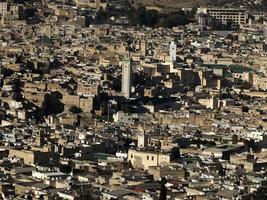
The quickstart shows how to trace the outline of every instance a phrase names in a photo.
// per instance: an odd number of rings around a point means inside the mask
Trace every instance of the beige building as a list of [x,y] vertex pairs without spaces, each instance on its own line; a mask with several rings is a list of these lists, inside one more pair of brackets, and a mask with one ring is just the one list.
[[107,5],[107,1],[105,0],[75,0],[77,8],[78,7],[85,7],[99,9],[102,7],[104,9],[106,9]]
[[78,83],[77,88],[77,93],[78,95],[89,96],[93,96],[98,94],[99,90],[99,89],[98,85],[90,84],[86,84]]
[[162,177],[169,177],[173,179],[180,179],[185,178],[186,174],[184,169],[179,168],[167,167],[155,167],[153,166],[148,168],[148,174],[154,175],[153,176],[155,180],[161,180]]
[[65,94],[63,94],[62,102],[65,106],[66,108],[70,108],[71,106],[75,106],[81,109],[82,109],[82,111],[86,113],[87,112],[91,112],[93,109],[93,97],[81,97],[77,95],[71,95],[67,93]]
[[170,154],[166,153],[157,152],[153,151],[154,152],[149,151],[133,150],[130,149],[128,152],[128,161],[131,162],[132,166],[135,168],[139,168],[147,170],[150,166],[167,166],[169,165],[171,160],[170,158]]
[[51,156],[49,152],[32,151],[28,150],[13,149],[9,149],[9,157],[17,157],[23,159],[24,163],[25,164],[33,166],[36,164],[45,163],[49,162]]
[[48,100],[48,94],[47,94],[43,92],[34,93],[32,92],[24,92],[23,94],[25,99],[26,99],[30,102],[39,107],[43,109],[46,109],[47,104]]
[[49,82],[51,83],[47,83],[47,89],[46,87],[47,91],[56,92],[61,90],[61,87],[59,83],[55,82]]
[[215,109],[219,107],[218,99],[217,99],[213,97],[212,98],[206,99],[199,99],[198,101],[200,104],[205,106],[206,108]]
[[35,81],[37,82],[25,82],[24,87],[27,91],[27,88],[31,89],[30,90],[30,91],[35,90],[43,91],[46,90],[46,83],[44,82],[39,82]]
[[258,155],[241,154],[230,155],[230,163],[233,164],[238,165],[242,165],[246,170],[251,172],[252,171],[259,171],[266,170],[267,168],[267,160],[264,158],[259,158],[257,157]]
[[253,86],[254,86],[258,89],[267,90],[267,77],[256,74],[253,74],[253,79],[252,77],[253,82]]

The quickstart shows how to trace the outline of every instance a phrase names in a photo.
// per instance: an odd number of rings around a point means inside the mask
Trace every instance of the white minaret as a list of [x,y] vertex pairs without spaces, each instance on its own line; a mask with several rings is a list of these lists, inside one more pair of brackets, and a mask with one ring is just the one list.
[[125,98],[129,98],[131,94],[132,75],[132,63],[129,52],[128,52],[124,58],[121,65],[122,67],[122,79],[121,92]]
[[175,62],[176,60],[176,45],[173,40],[170,44],[170,50],[169,54],[170,56],[170,60],[171,62]]

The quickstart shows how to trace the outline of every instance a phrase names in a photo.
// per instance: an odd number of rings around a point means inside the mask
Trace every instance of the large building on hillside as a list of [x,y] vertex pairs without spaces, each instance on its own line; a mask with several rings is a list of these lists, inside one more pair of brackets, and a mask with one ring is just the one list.
[[202,8],[198,8],[197,14],[199,24],[206,26],[211,20],[208,19],[212,19],[213,22],[218,22],[225,25],[232,23],[236,25],[241,25],[246,24],[248,19],[248,15],[245,8],[242,7],[238,8],[216,8],[200,7]]

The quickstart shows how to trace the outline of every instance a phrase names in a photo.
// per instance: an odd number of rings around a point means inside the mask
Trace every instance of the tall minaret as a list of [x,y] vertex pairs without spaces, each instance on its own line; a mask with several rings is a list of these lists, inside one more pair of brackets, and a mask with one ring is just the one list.
[[131,94],[132,76],[132,62],[130,57],[130,53],[128,52],[124,58],[121,65],[122,67],[122,79],[121,88],[121,92],[125,98],[129,98]]
[[142,56],[146,56],[147,46],[147,44],[145,40],[141,40],[140,43],[140,48],[141,54]]
[[173,40],[170,44],[170,50],[169,54],[170,56],[170,60],[171,62],[175,62],[176,60],[176,45]]
[[44,27],[45,31],[45,35],[50,39],[51,39],[52,32],[52,28],[50,24],[49,25],[45,25]]

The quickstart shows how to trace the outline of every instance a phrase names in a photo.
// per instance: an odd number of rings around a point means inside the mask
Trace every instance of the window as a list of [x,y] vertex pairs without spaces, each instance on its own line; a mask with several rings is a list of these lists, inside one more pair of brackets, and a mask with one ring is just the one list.
[[154,160],[154,156],[151,157],[152,161]]
[[133,158],[133,154],[132,153],[130,157]]
[[147,160],[149,160],[149,156],[147,156]]

